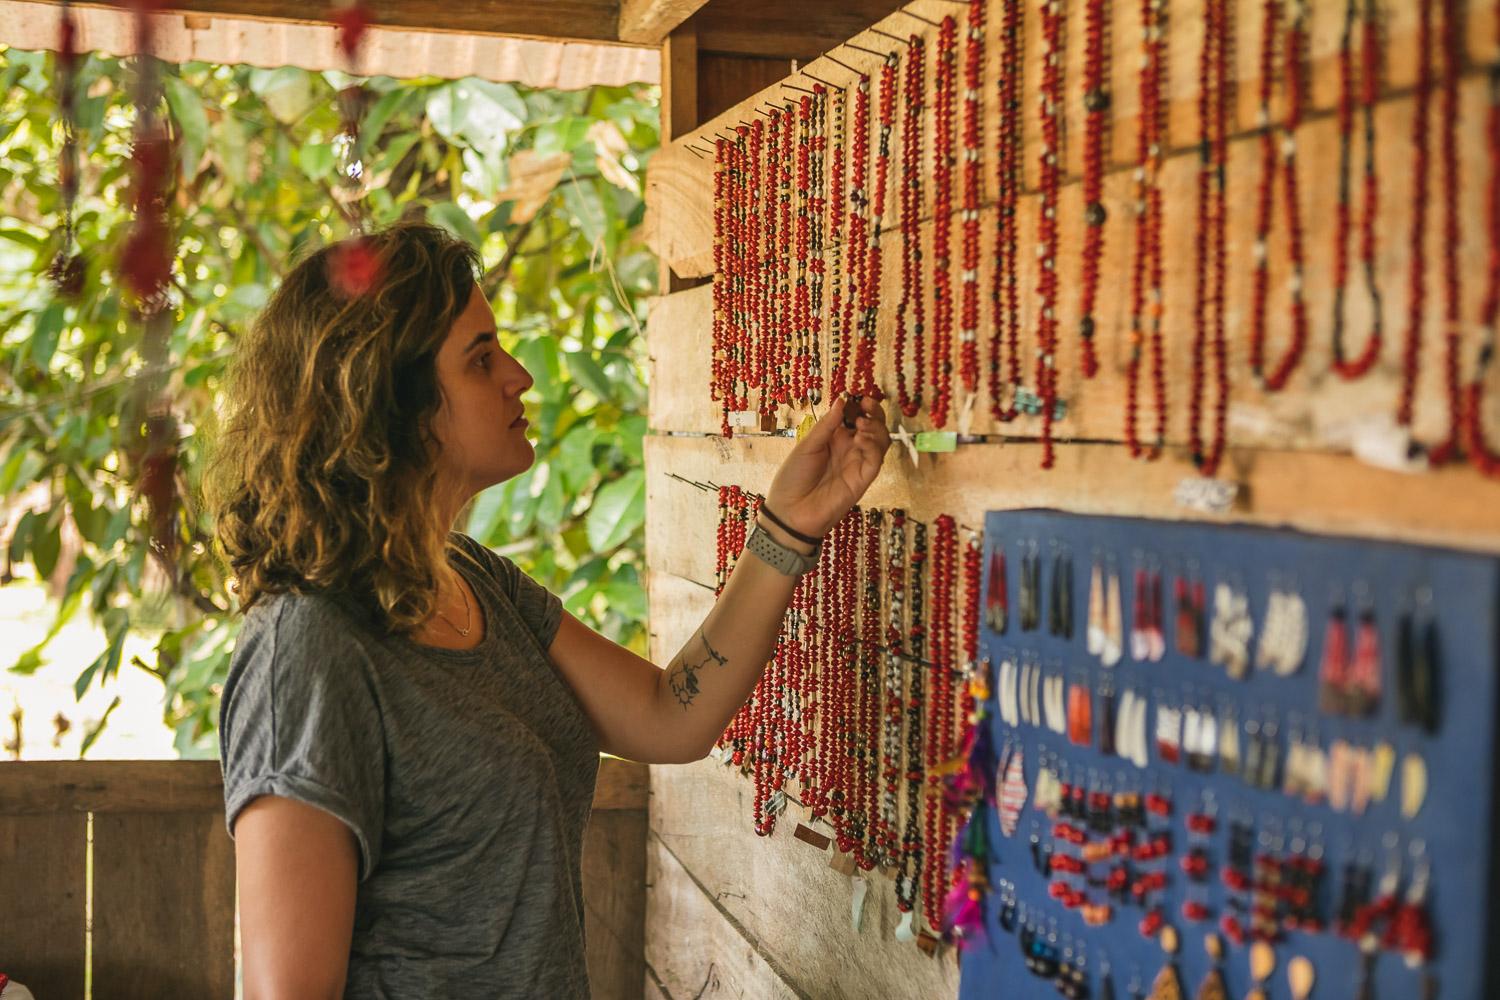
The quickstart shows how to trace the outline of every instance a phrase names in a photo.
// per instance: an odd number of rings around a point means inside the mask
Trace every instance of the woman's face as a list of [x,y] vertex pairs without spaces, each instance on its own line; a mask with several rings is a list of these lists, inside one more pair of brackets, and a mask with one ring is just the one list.
[[530,467],[535,457],[528,437],[521,396],[535,381],[520,363],[499,346],[492,310],[476,284],[465,309],[454,323],[436,357],[435,366],[443,400],[432,427],[443,448],[439,461],[442,478],[460,493],[460,504],[487,487],[516,476]]

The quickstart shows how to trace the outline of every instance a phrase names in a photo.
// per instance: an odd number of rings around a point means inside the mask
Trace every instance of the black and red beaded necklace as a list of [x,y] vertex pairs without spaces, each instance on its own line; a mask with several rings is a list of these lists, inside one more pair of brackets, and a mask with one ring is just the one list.
[[775,310],[776,330],[768,370],[773,378],[771,398],[775,403],[790,403],[793,330],[794,322],[791,277],[793,250],[792,204],[793,194],[795,113],[789,104],[785,109],[776,109],[781,128],[779,148],[772,151],[777,167],[778,244],[773,262],[778,276]]
[[1428,193],[1428,164],[1429,100],[1432,87],[1431,51],[1431,28],[1433,0],[1418,0],[1417,67],[1413,91],[1413,190],[1411,199],[1412,219],[1406,328],[1403,349],[1403,374],[1397,405],[1397,423],[1408,428],[1412,421],[1415,389],[1418,377],[1426,292],[1426,263],[1425,240]]
[[1085,51],[1083,73],[1083,99],[1085,115],[1082,192],[1085,205],[1085,230],[1082,251],[1082,270],[1080,315],[1081,369],[1084,379],[1091,379],[1098,370],[1095,307],[1107,212],[1101,200],[1111,101],[1109,87],[1110,72],[1107,0],[1088,0],[1085,12]]
[[885,589],[888,596],[888,609],[885,616],[884,655],[885,676],[883,689],[882,720],[880,848],[881,864],[896,865],[900,860],[898,805],[902,771],[901,751],[904,651],[904,604],[907,568],[905,511],[899,508],[891,510],[886,543],[886,566]]
[[726,336],[728,321],[727,302],[731,280],[726,269],[727,238],[729,208],[727,201],[730,150],[732,143],[720,137],[715,144],[715,159],[713,181],[713,244],[714,278],[712,290],[711,359],[710,399],[722,402],[722,435],[732,437],[728,416],[730,406],[730,393],[722,387],[729,364]]
[[943,514],[935,520],[931,572],[931,662],[932,684],[927,706],[926,775],[928,793],[925,805],[925,860],[922,891],[923,914],[933,932],[941,933],[942,908],[947,891],[948,828],[950,820],[941,792],[940,766],[951,757],[952,703],[953,620],[952,615],[953,580],[956,552],[956,525],[951,515]]
[[978,358],[980,223],[982,124],[980,99],[984,58],[985,0],[969,0],[964,55],[964,104],[962,124],[963,161],[962,177],[963,193],[962,207],[959,371],[961,384],[966,393],[973,394],[978,389],[979,362]]
[[[1373,0],[1348,0],[1340,43],[1339,60],[1341,86],[1338,107],[1339,143],[1339,180],[1335,219],[1335,242],[1333,267],[1332,370],[1345,380],[1357,379],[1368,372],[1379,358],[1383,341],[1383,313],[1381,297],[1375,276],[1376,222],[1379,192],[1374,153],[1374,112],[1379,90],[1381,57],[1379,25]],[[1356,89],[1353,48],[1357,24],[1360,43],[1358,102],[1364,150],[1361,179],[1362,194],[1359,251],[1361,277],[1369,303],[1371,327],[1362,351],[1351,359],[1345,347],[1345,299],[1349,268],[1348,243],[1351,227],[1351,178]]]
[[876,151],[874,186],[870,202],[873,207],[866,262],[862,279],[859,326],[860,337],[854,363],[853,392],[878,399],[882,397],[875,383],[876,328],[881,291],[882,251],[881,245],[890,161],[890,138],[894,121],[897,55],[893,51],[884,58],[879,78],[879,126]]
[[[989,348],[988,381],[991,414],[997,421],[1010,422],[1020,413],[1016,397],[1022,385],[1020,347],[1020,311],[1018,207],[1022,184],[1023,0],[1002,0],[1001,53],[998,89],[999,109],[997,132],[997,188],[995,262],[990,291],[992,318]],[[1005,403],[1001,378],[1003,339],[1004,363],[1012,398]]]
[[797,103],[797,139],[795,157],[795,202],[796,206],[795,267],[795,283],[793,291],[793,324],[796,341],[790,388],[791,401],[800,403],[807,400],[811,366],[809,358],[810,320],[809,258],[811,251],[811,195],[812,97],[804,94]]
[[[922,407],[925,351],[925,310],[920,218],[923,206],[921,154],[926,82],[925,43],[921,35],[913,33],[909,37],[905,63],[901,146],[902,154],[899,185],[899,219],[902,249],[901,295],[897,307],[895,327],[894,360],[898,407],[907,418],[915,417]],[[908,387],[906,358],[908,343],[912,348],[914,367],[912,386]]]
[[936,52],[937,63],[934,96],[934,122],[933,179],[934,184],[933,253],[933,328],[930,383],[932,395],[929,411],[934,427],[946,427],[951,396],[953,303],[951,266],[952,172],[954,163],[953,104],[956,79],[956,23],[952,15],[942,18]]
[[1281,167],[1290,267],[1290,341],[1284,354],[1268,372],[1266,368],[1266,307],[1268,292],[1268,241],[1272,223],[1278,140],[1270,122],[1270,104],[1274,81],[1275,46],[1281,31],[1281,0],[1265,0],[1260,65],[1260,118],[1262,158],[1255,245],[1255,262],[1250,325],[1250,365],[1253,374],[1268,392],[1284,388],[1303,355],[1308,335],[1304,289],[1303,233],[1297,186],[1296,132],[1301,123],[1305,84],[1304,75],[1306,52],[1306,0],[1291,0],[1291,14],[1284,32],[1283,66],[1286,88],[1286,111],[1280,130]]
[[905,732],[906,789],[905,802],[905,821],[901,845],[901,860],[896,886],[897,907],[903,913],[912,912],[916,900],[920,873],[924,873],[925,850],[919,824],[924,810],[923,730],[924,708],[928,691],[925,636],[925,579],[927,555],[926,524],[915,520],[912,526],[911,558],[907,583],[909,598],[908,654],[910,658],[907,685]]
[[[1162,328],[1162,218],[1163,202],[1160,186],[1160,171],[1166,139],[1165,89],[1166,59],[1165,0],[1142,0],[1142,57],[1139,87],[1140,114],[1135,179],[1135,240],[1130,285],[1131,308],[1130,345],[1126,371],[1125,440],[1131,456],[1153,460],[1161,455],[1165,442],[1166,404]],[[1149,449],[1140,442],[1137,417],[1141,366],[1148,340],[1151,354],[1151,370],[1156,410],[1155,439]]]
[[870,201],[868,196],[869,142],[871,117],[869,96],[870,82],[868,75],[860,75],[856,88],[852,141],[847,240],[850,249],[849,271],[840,325],[840,342],[834,361],[835,393],[843,393],[845,385],[853,392],[859,374],[857,369],[851,371],[854,360],[853,339],[856,317],[854,311],[857,305],[863,310],[865,291],[865,269],[868,262],[868,214]]

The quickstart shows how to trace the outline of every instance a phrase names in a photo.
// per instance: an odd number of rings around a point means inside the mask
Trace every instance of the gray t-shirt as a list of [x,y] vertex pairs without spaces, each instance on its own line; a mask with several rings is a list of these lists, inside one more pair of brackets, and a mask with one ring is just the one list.
[[350,597],[341,594],[275,595],[247,612],[222,692],[219,733],[228,832],[242,808],[258,795],[273,794],[315,805],[347,823],[359,843],[359,881],[345,997],[367,998],[462,997],[588,998],[581,875],[582,842],[598,772],[598,741],[575,696],[545,654],[561,622],[561,601],[515,566],[464,535],[453,540],[479,560],[484,572],[454,553],[449,559],[468,579],[483,609],[485,639],[472,651],[443,650],[388,633]]

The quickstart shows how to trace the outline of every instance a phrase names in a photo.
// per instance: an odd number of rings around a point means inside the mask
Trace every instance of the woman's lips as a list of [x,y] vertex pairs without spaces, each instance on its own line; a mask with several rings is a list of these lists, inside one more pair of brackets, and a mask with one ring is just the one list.
[[509,426],[513,428],[523,428],[528,426],[528,422],[524,415],[517,417]]

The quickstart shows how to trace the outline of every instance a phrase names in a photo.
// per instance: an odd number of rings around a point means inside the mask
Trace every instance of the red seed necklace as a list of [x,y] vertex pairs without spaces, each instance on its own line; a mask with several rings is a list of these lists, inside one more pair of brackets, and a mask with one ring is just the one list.
[[894,121],[895,81],[898,56],[891,51],[882,65],[879,82],[879,126],[875,170],[875,182],[872,199],[873,215],[861,292],[860,333],[852,391],[880,400],[881,394],[874,381],[876,342],[876,328],[881,291],[882,252],[881,243],[890,159],[890,138]]
[[1268,373],[1265,366],[1266,308],[1268,277],[1268,240],[1272,222],[1278,138],[1270,125],[1270,104],[1274,81],[1275,44],[1281,29],[1281,8],[1279,0],[1265,0],[1261,54],[1260,113],[1262,164],[1255,245],[1255,269],[1252,296],[1250,359],[1251,371],[1268,392],[1283,389],[1300,361],[1307,339],[1307,324],[1303,288],[1304,269],[1302,224],[1297,195],[1296,132],[1301,123],[1306,47],[1306,0],[1291,0],[1291,15],[1284,34],[1283,69],[1286,82],[1286,112],[1281,128],[1281,168],[1283,176],[1285,214],[1288,222],[1288,253],[1292,271],[1289,284],[1291,315],[1291,339],[1284,355]]
[[1418,0],[1417,69],[1413,92],[1413,193],[1410,201],[1412,212],[1407,324],[1403,349],[1403,377],[1398,402],[1397,423],[1408,428],[1412,421],[1415,388],[1419,372],[1426,289],[1425,283],[1426,267],[1425,239],[1428,192],[1428,162],[1429,100],[1432,87],[1430,58],[1432,7],[1434,0]]
[[900,854],[897,825],[901,770],[901,738],[903,697],[904,639],[903,624],[907,566],[905,511],[895,508],[890,514],[886,545],[886,591],[889,597],[889,608],[884,621],[884,666],[881,797],[881,813],[879,825],[881,864],[899,864]]
[[829,271],[830,304],[828,311],[828,342],[830,354],[830,398],[843,394],[846,388],[844,373],[839,364],[842,329],[841,318],[843,294],[842,283],[842,238],[845,215],[844,203],[846,170],[845,151],[846,93],[842,88],[833,91],[832,108],[830,171],[828,180],[829,244],[832,256]]
[[1042,147],[1040,158],[1041,188],[1038,253],[1041,267],[1037,289],[1040,299],[1040,314],[1037,325],[1038,347],[1035,377],[1042,406],[1042,468],[1051,469],[1055,462],[1053,431],[1057,394],[1057,308],[1059,288],[1056,264],[1058,247],[1058,199],[1061,169],[1061,126],[1063,111],[1063,11],[1059,0],[1045,0],[1041,10],[1044,44],[1041,92],[1040,96]]
[[943,17],[939,31],[934,101],[935,114],[933,179],[934,183],[933,256],[934,314],[930,381],[932,397],[929,411],[934,427],[946,427],[951,396],[953,303],[950,248],[952,215],[952,170],[954,162],[953,107],[956,67],[956,23],[952,15]]
[[909,593],[908,697],[906,703],[906,821],[902,836],[902,855],[896,890],[898,909],[904,913],[913,910],[917,894],[919,873],[924,873],[924,844],[919,826],[919,818],[923,811],[923,751],[924,745],[923,722],[928,686],[926,665],[924,586],[927,556],[926,524],[915,520],[912,527],[912,547],[908,581]]
[[789,403],[794,318],[792,305],[791,270],[793,251],[792,198],[795,120],[791,104],[786,109],[777,111],[781,127],[779,149],[773,151],[777,162],[779,220],[778,227],[779,242],[774,262],[778,275],[776,308],[777,328],[771,360],[771,372],[774,377],[772,399],[777,403]]
[[[1022,385],[1020,347],[1019,233],[1017,212],[1022,185],[1022,87],[1024,63],[1022,42],[1023,0],[1002,0],[1001,59],[999,78],[999,118],[997,132],[997,190],[995,260],[990,293],[992,313],[988,374],[991,415],[998,421],[1009,422],[1019,414],[1016,397]],[[1010,402],[1004,402],[1001,380],[1002,336],[1005,344],[1006,377],[1011,390]]]
[[1458,198],[1460,183],[1457,140],[1458,120],[1458,87],[1463,61],[1463,12],[1460,0],[1441,0],[1442,21],[1439,38],[1443,59],[1441,89],[1440,155],[1441,159],[1443,227],[1442,232],[1443,271],[1444,383],[1449,415],[1447,437],[1428,452],[1431,464],[1443,464],[1458,458],[1464,425],[1460,371],[1462,319],[1460,253],[1461,233]]
[[822,402],[823,394],[823,376],[821,354],[822,312],[826,273],[824,229],[827,212],[827,176],[825,172],[827,103],[827,89],[818,83],[814,88],[811,111],[812,129],[810,164],[810,213],[811,219],[810,260],[810,303],[808,321],[810,342],[808,379],[806,398],[814,407]]
[[[1130,285],[1131,305],[1130,346],[1126,375],[1125,438],[1131,456],[1153,460],[1161,455],[1165,442],[1166,406],[1162,329],[1162,198],[1159,179],[1165,141],[1165,112],[1166,38],[1163,0],[1142,0],[1142,57],[1139,89],[1141,110],[1137,144],[1137,166],[1135,174],[1135,243]],[[1137,420],[1140,374],[1148,330],[1156,411],[1156,431],[1153,445],[1147,449],[1140,441]]]
[[858,368],[851,373],[855,305],[864,306],[865,269],[868,259],[868,230],[867,213],[869,209],[868,184],[870,116],[869,77],[861,74],[856,88],[848,217],[848,244],[850,248],[850,267],[840,327],[841,337],[833,362],[834,370],[835,394],[841,394],[847,386],[853,392],[859,376]]
[[1486,125],[1486,140],[1490,173],[1487,191],[1487,212],[1484,219],[1488,248],[1485,292],[1479,315],[1481,342],[1478,362],[1473,379],[1467,388],[1465,406],[1466,441],[1471,462],[1487,476],[1500,478],[1500,451],[1487,441],[1483,425],[1485,385],[1491,370],[1496,347],[1496,324],[1500,311],[1500,65],[1495,65],[1490,73]]
[[1102,201],[1102,192],[1108,123],[1108,113],[1110,109],[1107,0],[1088,0],[1085,13],[1085,52],[1083,74],[1083,100],[1085,111],[1085,128],[1082,183],[1086,226],[1082,251],[1082,281],[1080,314],[1081,368],[1084,378],[1091,379],[1098,370],[1097,352],[1094,338],[1096,330],[1095,307],[1107,212]]
[[[920,217],[922,209],[922,127],[926,83],[925,44],[922,36],[914,33],[909,38],[905,64],[902,127],[902,151],[899,204],[902,251],[902,293],[898,303],[895,327],[894,359],[898,406],[905,417],[915,417],[922,407],[925,351],[925,304],[923,290]],[[913,385],[908,388],[906,355],[908,342],[912,345],[914,360]]]
[[811,367],[809,356],[810,322],[810,291],[808,282],[809,260],[811,249],[811,214],[812,96],[803,95],[797,105],[797,140],[795,157],[796,213],[796,269],[793,296],[793,321],[796,343],[790,390],[791,400],[802,403],[808,398]]
[[925,859],[922,894],[923,913],[931,930],[940,933],[943,902],[946,894],[948,815],[944,806],[939,768],[951,755],[952,691],[952,589],[956,539],[954,518],[944,513],[935,520],[931,574],[932,690],[928,703],[926,765],[927,795],[925,803]]
[[[1379,26],[1374,0],[1363,0],[1362,12],[1358,0],[1348,0],[1339,52],[1341,89],[1338,107],[1339,141],[1339,188],[1335,213],[1334,288],[1332,331],[1332,368],[1342,379],[1353,380],[1365,375],[1379,358],[1383,340],[1382,299],[1375,278],[1375,226],[1378,208],[1378,177],[1375,170],[1374,143],[1374,108],[1378,97],[1381,56]],[[1354,128],[1355,84],[1353,44],[1357,21],[1359,26],[1360,48],[1359,108],[1364,145],[1361,185],[1362,195],[1359,254],[1361,274],[1371,313],[1371,328],[1361,353],[1350,359],[1344,343],[1345,323],[1345,292],[1348,274],[1348,243],[1351,227],[1351,166]]]
[[[1203,476],[1215,476],[1224,451],[1228,397],[1227,350],[1224,319],[1225,241],[1226,198],[1225,171],[1228,124],[1228,49],[1229,19],[1228,0],[1212,0],[1205,10],[1205,37],[1200,68],[1200,169],[1193,343],[1189,409],[1189,439],[1193,462]],[[1205,443],[1202,435],[1203,385],[1206,373],[1206,354],[1211,340],[1215,363],[1217,396],[1211,441]]]
[[982,133],[980,98],[984,57],[985,0],[969,0],[964,58],[963,168],[962,177],[963,182],[960,311],[960,381],[966,393],[973,394],[978,387],[979,365],[977,335],[979,323],[980,193]]

